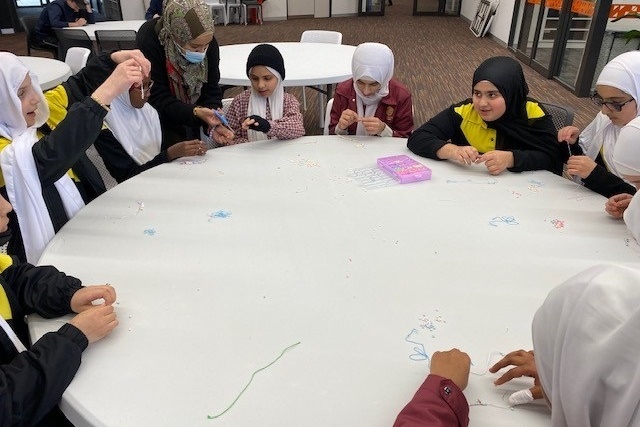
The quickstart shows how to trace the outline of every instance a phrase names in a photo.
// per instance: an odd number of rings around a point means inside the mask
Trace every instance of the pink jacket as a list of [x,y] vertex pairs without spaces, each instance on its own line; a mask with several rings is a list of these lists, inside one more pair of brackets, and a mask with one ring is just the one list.
[[436,375],[429,375],[412,399],[398,415],[393,427],[467,427],[469,423],[469,407],[465,397],[462,392],[452,381]]
[[[411,133],[414,126],[411,95],[408,89],[404,85],[393,77],[389,83],[389,94],[381,100],[374,115],[380,119],[392,129],[394,137],[408,137]],[[329,129],[329,134],[335,134],[335,127],[339,120],[341,113],[346,109],[357,111],[356,101],[355,103],[356,94],[353,85],[353,78],[339,84],[335,90],[334,99],[331,115]],[[357,125],[355,123],[348,128],[349,134],[355,134]]]

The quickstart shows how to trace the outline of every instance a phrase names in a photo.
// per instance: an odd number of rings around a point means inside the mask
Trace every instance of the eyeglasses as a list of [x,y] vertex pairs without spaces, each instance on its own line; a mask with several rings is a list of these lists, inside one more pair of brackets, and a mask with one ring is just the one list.
[[600,107],[604,105],[611,110],[618,112],[620,112],[625,105],[635,100],[632,98],[622,103],[611,101],[605,101],[599,94],[595,94],[591,96],[592,102],[596,105]]

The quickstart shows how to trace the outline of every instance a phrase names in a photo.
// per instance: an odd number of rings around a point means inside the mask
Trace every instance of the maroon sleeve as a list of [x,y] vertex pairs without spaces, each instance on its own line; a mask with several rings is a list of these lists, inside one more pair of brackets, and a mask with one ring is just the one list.
[[[348,90],[349,86],[352,86],[351,79],[347,81],[340,83],[334,92],[333,103],[332,109],[330,115],[329,134],[334,135],[335,133],[335,128],[338,122],[343,111],[351,107],[349,106],[350,100],[339,92],[343,92],[343,90]],[[354,132],[355,130],[355,126],[353,126]]]
[[400,137],[405,138],[409,137],[413,130],[414,126],[412,99],[411,95],[407,88],[400,83],[392,79],[390,83],[390,89],[396,91],[397,107],[393,123],[389,124],[393,131],[393,137]]
[[403,408],[392,427],[467,427],[469,422],[469,407],[463,393],[452,381],[436,375],[429,375],[410,402]]

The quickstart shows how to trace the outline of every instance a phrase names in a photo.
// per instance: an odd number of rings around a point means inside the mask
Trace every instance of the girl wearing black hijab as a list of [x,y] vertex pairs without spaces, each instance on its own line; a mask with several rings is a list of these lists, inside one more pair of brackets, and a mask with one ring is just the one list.
[[491,175],[498,175],[506,169],[513,172],[544,169],[560,175],[568,155],[566,144],[558,144],[554,125],[551,116],[534,100],[527,98],[528,90],[521,65],[511,57],[493,57],[484,61],[473,74],[472,98],[453,105],[438,114],[412,133],[408,140],[408,149],[421,156],[441,160],[449,160],[465,165],[483,162]]

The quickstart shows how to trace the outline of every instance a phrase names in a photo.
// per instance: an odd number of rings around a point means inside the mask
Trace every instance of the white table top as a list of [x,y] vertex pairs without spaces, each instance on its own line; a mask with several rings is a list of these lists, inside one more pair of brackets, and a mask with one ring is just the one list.
[[[551,287],[590,266],[604,262],[640,266],[640,248],[630,239],[623,222],[609,219],[603,210],[605,199],[565,179],[543,171],[490,177],[482,165],[462,166],[415,157],[407,151],[405,139],[310,136],[287,142],[272,141],[223,147],[208,152],[203,163],[176,162],[156,167],[115,187],[87,206],[54,237],[41,260],[82,279],[85,284],[110,282],[117,288],[119,325],[112,335],[86,349],[80,370],[63,397],[62,408],[76,426],[303,426],[308,427],[345,426],[389,427],[429,372],[427,362],[413,349],[422,344],[427,355],[456,346],[469,352],[475,366],[466,391],[468,400],[504,406],[503,394],[526,387],[525,381],[496,389],[491,383],[497,376],[485,373],[488,362],[501,357],[496,353],[531,347],[530,321]],[[377,157],[407,153],[432,169],[432,180],[365,190],[351,169],[375,170]],[[507,410],[489,406],[472,406],[470,414],[474,426],[550,426],[549,414],[543,404]],[[301,342],[258,375],[232,408],[215,421],[206,419],[230,406],[255,371],[269,364],[288,346]],[[34,318],[29,322],[33,337],[58,328],[66,319],[46,320]]]
[[42,90],[48,90],[57,86],[68,79],[72,74],[70,67],[64,62],[51,58],[27,56],[19,56],[20,61],[37,76]]
[[[319,43],[281,42],[279,43],[269,43],[279,49],[284,59],[285,69],[285,76],[284,85],[289,87],[300,86],[334,84],[348,79],[352,76],[351,61],[356,46]],[[250,82],[246,74],[246,64],[249,53],[258,43],[251,44],[240,44],[220,46],[220,78],[219,83],[224,85],[249,86]]]
[[84,26],[80,27],[66,27],[65,30],[81,30],[85,31],[91,40],[95,40],[95,30],[131,30],[138,31],[141,26],[147,21],[143,20],[125,20],[123,21],[108,21],[98,22],[94,24],[88,24]]

